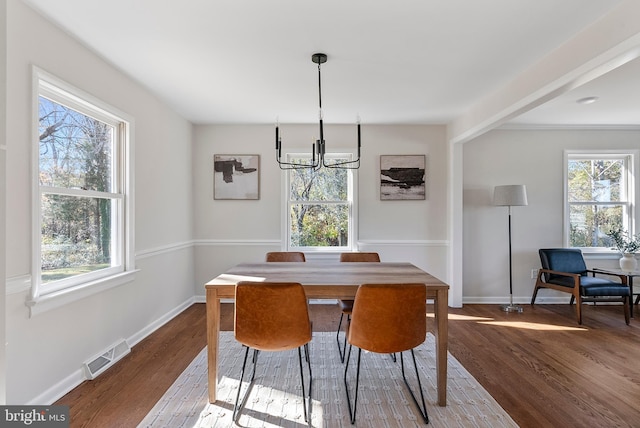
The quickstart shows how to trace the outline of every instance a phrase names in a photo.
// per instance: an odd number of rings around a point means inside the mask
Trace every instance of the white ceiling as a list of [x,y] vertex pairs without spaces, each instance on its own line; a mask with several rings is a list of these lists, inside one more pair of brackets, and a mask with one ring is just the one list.
[[[541,124],[550,125],[636,125],[640,124],[640,71],[640,59],[636,59],[607,73],[600,77],[558,97],[514,119],[511,123],[527,125],[537,125]],[[597,97],[597,102],[586,104],[581,104],[577,101],[588,97]]]
[[[274,123],[312,123],[318,119],[317,67],[311,60],[312,53],[323,52],[330,58],[322,67],[322,97],[325,123],[349,123],[359,115],[364,123],[409,124],[446,124],[465,113],[470,106],[497,90],[617,5],[621,0],[397,0],[392,3],[378,0],[139,0],[24,0],[107,60],[150,89],[193,123]],[[640,94],[640,61],[635,61],[511,121],[516,123],[571,124],[640,124],[640,103],[627,94]],[[600,96],[598,103],[579,105],[574,100],[586,96]]]

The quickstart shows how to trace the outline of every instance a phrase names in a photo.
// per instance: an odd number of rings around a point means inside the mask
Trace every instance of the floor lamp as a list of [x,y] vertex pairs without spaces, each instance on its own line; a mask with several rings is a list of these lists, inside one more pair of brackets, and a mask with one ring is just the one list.
[[495,206],[508,206],[508,222],[509,244],[509,273],[510,305],[501,305],[501,310],[508,312],[521,312],[523,311],[522,307],[513,304],[513,291],[512,268],[512,255],[511,232],[511,206],[524,206],[528,205],[525,185],[503,185],[494,187],[494,197],[493,201]]

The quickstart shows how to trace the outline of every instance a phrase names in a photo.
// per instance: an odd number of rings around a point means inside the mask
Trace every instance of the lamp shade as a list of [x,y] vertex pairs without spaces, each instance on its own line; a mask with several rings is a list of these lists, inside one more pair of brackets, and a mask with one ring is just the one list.
[[524,206],[528,205],[525,185],[502,185],[494,187],[494,193],[493,204],[497,206]]

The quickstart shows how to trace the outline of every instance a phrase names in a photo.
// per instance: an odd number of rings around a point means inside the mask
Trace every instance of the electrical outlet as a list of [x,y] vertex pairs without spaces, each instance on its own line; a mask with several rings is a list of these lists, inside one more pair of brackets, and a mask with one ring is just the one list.
[[538,274],[538,269],[532,269],[531,272],[531,277],[532,279],[536,279]]

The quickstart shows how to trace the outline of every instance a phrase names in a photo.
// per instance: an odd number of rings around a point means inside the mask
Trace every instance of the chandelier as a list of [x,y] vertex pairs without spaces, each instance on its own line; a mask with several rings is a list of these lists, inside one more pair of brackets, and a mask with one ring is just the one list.
[[323,119],[321,89],[321,64],[327,62],[327,55],[322,53],[316,53],[312,55],[312,61],[318,65],[319,113],[319,138],[312,146],[312,154],[310,163],[299,163],[282,161],[281,154],[281,149],[282,145],[279,133],[279,125],[277,122],[275,132],[276,154],[276,159],[280,168],[284,170],[309,168],[317,170],[323,167],[328,168],[357,169],[360,167],[361,134],[360,125],[360,119],[357,120],[357,160],[339,161],[331,163],[327,163],[325,157],[325,145],[323,125]]

